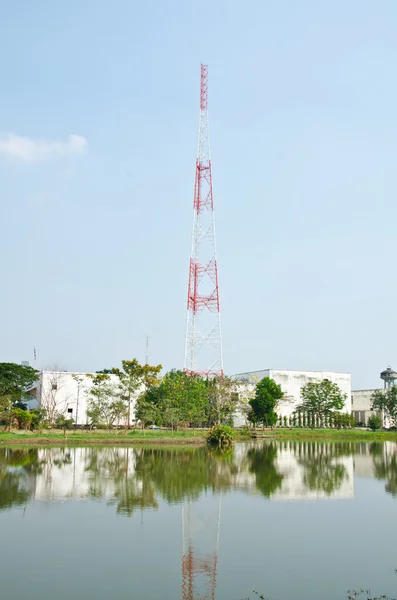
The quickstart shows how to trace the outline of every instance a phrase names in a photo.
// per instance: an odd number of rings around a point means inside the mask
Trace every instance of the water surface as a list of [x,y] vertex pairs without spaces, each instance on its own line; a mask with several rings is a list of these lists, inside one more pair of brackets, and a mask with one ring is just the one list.
[[369,444],[302,442],[274,442],[262,444],[239,444],[231,451],[223,454],[203,448],[48,448],[0,449],[0,517],[1,547],[0,574],[2,599],[58,600],[81,599],[197,600],[203,598],[226,600],[257,598],[251,590],[257,590],[272,600],[343,599],[348,589],[363,588],[395,596],[397,585],[397,549],[395,541],[397,525],[397,444],[390,442]]

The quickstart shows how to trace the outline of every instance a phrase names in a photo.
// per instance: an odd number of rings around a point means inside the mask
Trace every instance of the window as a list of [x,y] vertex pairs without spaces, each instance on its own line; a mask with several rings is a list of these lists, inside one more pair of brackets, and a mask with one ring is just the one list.
[[57,384],[52,384],[52,390],[57,390],[58,389]]
[[67,411],[70,415],[71,414],[73,413],[73,408],[68,408]]

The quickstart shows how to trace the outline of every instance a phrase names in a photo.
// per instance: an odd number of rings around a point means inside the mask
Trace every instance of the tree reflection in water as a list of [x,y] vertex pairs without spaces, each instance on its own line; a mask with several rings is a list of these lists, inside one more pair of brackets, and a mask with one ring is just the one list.
[[277,490],[281,488],[284,477],[284,475],[279,471],[275,462],[278,454],[278,446],[274,443],[270,443],[258,448],[253,448],[248,450],[249,471],[255,475],[256,487],[266,498],[270,498]]
[[25,505],[32,495],[34,490],[34,478],[36,474],[40,472],[40,467],[37,449],[14,449],[2,448],[0,451],[0,511],[10,508],[15,505],[18,506]]
[[390,442],[384,443],[372,443],[369,447],[369,451],[372,457],[375,477],[380,480],[386,480],[385,491],[395,497],[397,497],[397,444]]
[[303,481],[308,490],[324,492],[328,497],[340,489],[344,481],[349,477],[345,466],[340,460],[343,456],[348,456],[354,452],[354,447],[349,443],[344,443],[340,444],[319,442],[304,442],[299,445],[297,461],[304,469],[303,477]]
[[[241,444],[226,451],[201,447],[150,448],[146,447],[56,448],[12,450],[0,448],[0,509],[24,503],[34,494],[37,499],[47,501],[62,498],[84,498],[103,499],[121,515],[132,516],[136,510],[157,509],[160,498],[170,504],[180,503],[187,499],[194,501],[204,492],[226,492],[238,488],[249,493],[257,489],[266,499],[288,497],[303,498],[310,492],[329,496],[338,491],[349,476],[343,458],[354,453],[357,445],[348,443],[290,442],[273,442]],[[397,494],[397,463],[395,455],[386,459],[377,446],[372,448],[376,477],[387,479],[387,491]]]

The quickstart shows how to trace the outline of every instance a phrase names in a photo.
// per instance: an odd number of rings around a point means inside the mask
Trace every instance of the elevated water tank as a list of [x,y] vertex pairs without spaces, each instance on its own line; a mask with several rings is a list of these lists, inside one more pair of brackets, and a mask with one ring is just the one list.
[[384,387],[385,389],[393,385],[394,385],[394,383],[397,379],[397,372],[393,370],[389,365],[386,370],[382,371],[380,375],[381,378],[384,382]]

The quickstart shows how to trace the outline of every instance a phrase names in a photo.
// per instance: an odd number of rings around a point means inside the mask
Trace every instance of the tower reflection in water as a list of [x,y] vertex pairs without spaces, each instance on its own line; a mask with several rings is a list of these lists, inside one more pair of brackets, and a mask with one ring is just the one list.
[[161,510],[162,503],[179,506],[181,513],[181,600],[214,599],[221,544],[221,516],[222,498],[234,490],[261,497],[263,501],[310,500],[352,498],[354,494],[354,473],[385,480],[386,492],[397,493],[397,462],[396,445],[392,443],[370,445],[366,444],[309,442],[272,442],[263,444],[251,443],[238,445],[230,451],[222,453],[204,448],[92,448],[0,449],[0,510],[6,510],[15,506],[29,507],[30,502],[46,503],[49,508],[61,501],[75,502],[92,499],[103,502],[120,516],[130,517],[148,510]]

